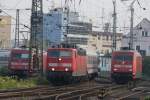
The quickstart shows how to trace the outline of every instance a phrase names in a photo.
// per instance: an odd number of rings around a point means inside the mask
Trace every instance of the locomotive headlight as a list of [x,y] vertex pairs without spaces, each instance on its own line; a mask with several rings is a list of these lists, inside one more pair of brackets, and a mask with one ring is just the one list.
[[69,71],[69,69],[67,68],[65,68],[65,71]]
[[61,61],[63,59],[60,58],[57,60]]
[[113,70],[115,71],[119,70],[115,68]]
[[55,71],[55,68],[52,68],[52,71]]

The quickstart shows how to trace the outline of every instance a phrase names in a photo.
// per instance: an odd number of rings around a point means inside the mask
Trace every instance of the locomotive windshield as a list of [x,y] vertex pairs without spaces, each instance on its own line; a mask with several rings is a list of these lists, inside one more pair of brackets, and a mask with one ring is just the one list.
[[133,60],[133,56],[129,55],[115,55],[114,58],[115,61],[132,61]]
[[53,51],[49,51],[48,54],[49,57],[71,57],[72,54],[71,51],[60,51],[57,50]]
[[15,59],[28,59],[29,58],[29,54],[16,53],[12,53],[12,58]]

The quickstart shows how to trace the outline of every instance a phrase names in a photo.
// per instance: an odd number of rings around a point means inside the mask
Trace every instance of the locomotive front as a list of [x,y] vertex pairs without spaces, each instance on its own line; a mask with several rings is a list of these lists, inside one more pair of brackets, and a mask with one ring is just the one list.
[[48,49],[47,56],[47,66],[46,71],[47,79],[51,81],[52,82],[63,81],[68,81],[68,79],[72,76],[72,72],[73,68],[72,70],[73,62],[72,64],[73,60],[73,56],[74,54],[72,49],[54,48],[50,48],[52,49]]
[[122,83],[122,82],[124,83],[130,80],[132,80],[133,64],[133,59],[134,61],[133,57],[134,57],[132,52],[114,52],[112,56],[111,72],[111,76],[113,80],[114,79],[117,83]]
[[20,75],[27,75],[29,71],[29,59],[30,61],[29,54],[29,50],[17,49],[12,49],[11,51],[10,66],[9,65],[11,72],[12,70],[13,74]]

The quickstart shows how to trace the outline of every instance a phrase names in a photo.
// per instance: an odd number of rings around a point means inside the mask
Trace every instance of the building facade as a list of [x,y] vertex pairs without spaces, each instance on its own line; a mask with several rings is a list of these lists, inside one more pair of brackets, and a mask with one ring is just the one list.
[[10,43],[11,39],[11,17],[9,16],[0,16],[0,48],[2,48],[6,49],[11,47],[11,41]]
[[89,36],[89,35],[92,31],[92,24],[90,23],[78,21],[79,22],[73,22],[69,25],[67,37],[69,43],[82,45],[86,45],[87,47]]
[[[108,54],[112,52],[112,38],[113,34],[110,32],[101,32],[93,31],[92,34],[89,35],[89,39],[88,44],[89,49],[95,50],[101,54]],[[123,34],[121,33],[117,33],[117,34],[116,49],[119,50],[120,50],[122,41],[122,38]]]
[[69,23],[73,22],[78,21],[78,16],[79,16],[77,12],[68,12],[68,9],[66,8],[56,8],[51,10],[50,11],[50,12],[46,14],[44,14],[43,19],[43,26],[44,40],[46,40],[48,44],[49,45],[55,43],[57,44],[58,42],[58,44],[65,40],[64,34],[67,33],[67,30],[66,30],[69,24]]
[[[134,27],[133,32],[133,49],[138,51],[144,56],[150,56],[150,21],[148,19],[144,18],[139,24]],[[129,43],[130,37],[129,39],[129,34],[128,34],[124,36],[123,35],[122,47],[129,47]]]

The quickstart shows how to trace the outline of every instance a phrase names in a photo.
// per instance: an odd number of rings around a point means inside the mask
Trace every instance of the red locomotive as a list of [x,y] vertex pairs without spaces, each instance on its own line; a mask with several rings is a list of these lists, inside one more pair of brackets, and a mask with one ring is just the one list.
[[29,50],[23,49],[15,49],[17,48],[11,50],[10,58],[10,62],[9,67],[12,73],[13,74],[18,75],[22,75],[20,76],[24,75],[27,75],[30,70],[29,63],[30,59],[29,55],[30,57],[29,53],[30,54]]
[[142,77],[142,58],[140,54],[136,51],[115,51],[112,53],[112,57],[111,72],[111,76],[114,81],[118,83],[126,83],[126,82],[138,79]]
[[98,61],[97,57],[91,56],[90,57],[86,55],[86,51],[82,49],[68,48],[49,48],[47,54],[47,68],[46,66],[47,79],[49,80],[53,83],[59,83],[60,81],[67,82],[73,82],[75,80],[80,80],[82,78],[88,77],[92,78],[96,76],[98,71]]

